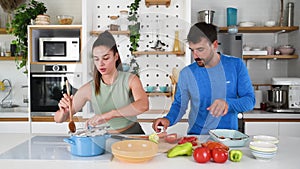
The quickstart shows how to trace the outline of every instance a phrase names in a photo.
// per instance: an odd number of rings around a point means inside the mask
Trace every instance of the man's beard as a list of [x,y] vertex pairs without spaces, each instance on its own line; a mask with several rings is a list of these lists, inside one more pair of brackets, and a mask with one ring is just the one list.
[[198,57],[199,58],[194,59],[197,63],[199,67],[205,67],[205,63],[204,59],[202,59]]

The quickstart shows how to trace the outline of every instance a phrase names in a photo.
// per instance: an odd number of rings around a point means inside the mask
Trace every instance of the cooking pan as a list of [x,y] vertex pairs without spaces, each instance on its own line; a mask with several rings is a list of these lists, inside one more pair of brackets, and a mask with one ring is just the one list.
[[106,145],[106,141],[110,136],[110,134],[102,134],[104,135],[88,136],[71,136],[70,138],[66,138],[63,140],[71,145],[71,154],[78,156],[84,156],[86,157],[91,156],[95,156],[100,155],[105,153]]

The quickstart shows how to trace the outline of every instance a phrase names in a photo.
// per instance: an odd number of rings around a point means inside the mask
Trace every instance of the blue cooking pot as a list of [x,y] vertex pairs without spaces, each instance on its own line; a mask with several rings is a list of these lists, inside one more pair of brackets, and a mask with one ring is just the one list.
[[103,134],[105,135],[93,136],[82,137],[78,136],[71,136],[70,138],[66,138],[63,140],[71,145],[71,154],[78,156],[86,156],[84,157],[91,156],[95,156],[100,155],[105,153],[106,141],[110,136],[109,134]]

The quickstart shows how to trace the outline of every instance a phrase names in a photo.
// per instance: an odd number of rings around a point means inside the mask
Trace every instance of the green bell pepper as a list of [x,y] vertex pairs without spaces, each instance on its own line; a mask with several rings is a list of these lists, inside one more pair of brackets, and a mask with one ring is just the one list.
[[240,150],[236,150],[232,149],[234,150],[230,150],[229,154],[230,158],[231,161],[236,162],[240,162],[241,159],[243,155],[243,152]]
[[192,143],[188,142],[185,142],[187,143],[177,145],[168,151],[167,156],[169,158],[175,157],[177,156],[181,156],[185,155],[190,156],[193,154],[193,148]]

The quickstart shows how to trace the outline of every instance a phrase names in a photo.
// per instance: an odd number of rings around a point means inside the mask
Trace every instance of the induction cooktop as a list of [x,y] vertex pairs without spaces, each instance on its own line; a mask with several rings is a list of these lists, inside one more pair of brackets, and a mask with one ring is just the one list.
[[111,161],[113,155],[109,152],[105,152],[104,154],[98,156],[88,157],[82,157],[76,156],[71,154],[69,144],[64,142],[63,139],[67,137],[65,136],[36,136],[10,149],[5,152],[0,154],[0,160],[3,159],[20,159],[27,160],[25,159],[31,160],[29,159],[40,160],[92,160]]

